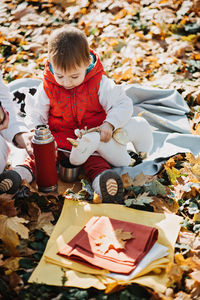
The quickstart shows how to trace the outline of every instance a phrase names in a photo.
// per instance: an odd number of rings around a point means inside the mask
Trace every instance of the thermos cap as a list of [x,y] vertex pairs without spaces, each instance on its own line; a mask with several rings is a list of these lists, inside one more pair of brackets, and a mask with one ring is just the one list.
[[52,142],[54,139],[53,135],[52,135],[48,125],[38,125],[37,127],[36,125],[35,133],[33,137],[32,142],[36,144],[46,144]]

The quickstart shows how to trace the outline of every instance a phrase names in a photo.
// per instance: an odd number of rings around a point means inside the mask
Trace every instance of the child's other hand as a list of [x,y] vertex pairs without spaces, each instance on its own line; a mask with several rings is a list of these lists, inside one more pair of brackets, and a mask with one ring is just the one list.
[[108,142],[112,137],[113,130],[114,128],[110,123],[106,122],[104,122],[100,127],[100,140],[103,142]]
[[33,156],[33,152],[32,141],[31,143],[32,139],[32,138],[34,134],[34,132],[21,132],[23,133],[19,133],[15,135],[14,140],[14,141],[17,146],[17,147],[21,148],[25,148],[27,152],[30,156]]

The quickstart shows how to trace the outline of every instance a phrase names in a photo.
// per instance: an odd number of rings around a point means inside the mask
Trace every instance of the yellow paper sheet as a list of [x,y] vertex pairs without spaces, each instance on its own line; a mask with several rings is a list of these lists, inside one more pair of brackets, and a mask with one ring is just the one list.
[[[45,284],[61,286],[63,273],[60,266],[45,261],[45,256],[49,258],[49,252],[56,244],[58,237],[62,235],[70,225],[73,228],[69,236],[65,236],[65,239],[71,238],[76,235],[77,231],[83,227],[89,220],[93,216],[107,216],[114,219],[152,226],[158,228],[159,234],[158,243],[159,243],[169,248],[169,255],[166,257],[167,261],[173,261],[174,253],[174,245],[178,235],[182,218],[176,215],[164,213],[165,214],[142,211],[115,204],[91,204],[84,202],[75,201],[66,199],[59,219],[47,244],[43,257],[31,276],[29,282],[45,283]],[[70,266],[64,270],[66,270],[67,281],[65,283],[66,286],[70,286],[84,288],[94,287],[98,289],[105,289],[113,285],[118,284],[116,280],[109,278],[105,275],[99,275],[89,274],[74,270],[70,270]],[[162,261],[163,259],[153,262],[154,267],[148,266],[150,273],[140,276],[128,282],[133,282],[153,288],[158,292],[164,292],[168,279],[167,275],[164,271],[167,265],[166,260]],[[162,270],[159,274],[152,272]],[[146,272],[143,269],[143,274]]]

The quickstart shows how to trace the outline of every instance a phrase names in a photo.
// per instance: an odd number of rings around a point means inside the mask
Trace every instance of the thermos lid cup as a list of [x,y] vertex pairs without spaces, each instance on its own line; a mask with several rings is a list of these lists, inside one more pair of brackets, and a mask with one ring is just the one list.
[[66,158],[60,161],[59,166],[59,176],[62,181],[70,183],[75,181],[79,178],[78,177],[80,170],[80,166],[73,165],[69,162],[69,158],[67,156]]
[[34,135],[32,141],[33,143],[40,144],[45,144],[49,143],[54,140],[53,135],[52,135],[48,125],[40,125],[36,126]]

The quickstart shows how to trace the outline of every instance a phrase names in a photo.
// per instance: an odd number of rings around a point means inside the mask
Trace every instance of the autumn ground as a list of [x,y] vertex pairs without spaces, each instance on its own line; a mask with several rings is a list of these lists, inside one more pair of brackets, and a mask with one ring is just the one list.
[[[143,0],[139,1],[127,0],[119,1],[107,0],[103,1],[87,0],[76,1],[70,0],[30,0],[25,1],[17,0],[1,0],[0,5],[0,57],[1,67],[5,81],[9,82],[15,79],[24,77],[41,78],[47,54],[46,44],[48,35],[51,30],[67,23],[73,23],[87,34],[90,46],[98,51],[108,76],[113,78],[118,83],[124,82],[141,84],[164,88],[174,88],[178,90],[192,110],[188,115],[191,125],[192,134],[200,134],[200,7],[200,1],[176,0]],[[125,205],[141,209],[162,212],[175,213],[182,216],[184,221],[176,244],[174,265],[170,265],[167,271],[170,281],[165,295],[157,294],[153,290],[133,285],[117,293],[107,295],[94,289],[84,290],[79,289],[28,284],[27,280],[41,258],[53,226],[57,221],[61,211],[63,202],[63,196],[40,195],[25,184],[22,189],[13,197],[6,195],[0,196],[0,222],[1,226],[0,239],[0,299],[123,299],[200,299],[200,190],[199,186],[200,176],[200,156],[195,158],[192,154],[185,154],[176,156],[168,160],[158,175],[149,179],[142,175],[133,183],[126,178],[126,186]],[[85,191],[76,195],[77,198],[86,197],[90,202],[91,196]],[[141,195],[148,192],[149,198],[145,201],[141,201]]]

